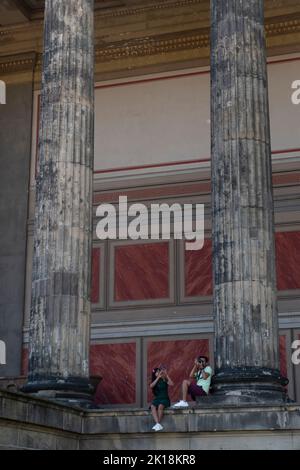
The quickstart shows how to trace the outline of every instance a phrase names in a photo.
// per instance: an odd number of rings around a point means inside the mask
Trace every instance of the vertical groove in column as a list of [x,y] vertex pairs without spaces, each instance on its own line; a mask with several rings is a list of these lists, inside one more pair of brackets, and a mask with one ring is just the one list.
[[211,0],[211,73],[212,191],[213,248],[215,339],[217,373],[226,369],[240,371],[248,369],[263,369],[278,370],[278,320],[277,316],[272,183],[267,73],[264,31],[264,2],[260,0]]
[[92,227],[92,173],[93,169],[94,69],[93,0],[45,0],[44,50],[37,177],[31,318],[30,323],[30,346],[28,391],[41,388],[62,388],[65,382],[73,389],[75,382],[82,389],[89,389],[88,381],[89,375],[88,359],[89,349],[90,287],[90,270]]

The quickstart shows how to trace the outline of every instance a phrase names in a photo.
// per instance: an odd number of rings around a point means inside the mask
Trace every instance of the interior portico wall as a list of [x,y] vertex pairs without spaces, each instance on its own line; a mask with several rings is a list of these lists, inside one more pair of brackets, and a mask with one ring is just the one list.
[[[96,136],[95,142],[94,209],[102,202],[117,203],[120,194],[135,202],[201,202],[205,204],[205,245],[201,252],[187,253],[180,240],[171,241],[101,242],[94,234],[91,347],[91,373],[103,376],[99,401],[108,405],[144,405],[148,400],[147,379],[153,366],[161,362],[167,364],[177,385],[185,375],[195,354],[208,354],[213,364],[213,341],[210,222],[209,23],[209,0],[180,0],[173,2],[135,2],[134,7],[96,8],[95,57]],[[0,78],[16,86],[13,100],[8,88],[9,107],[6,111],[4,131],[1,135],[1,150],[6,149],[4,159],[1,152],[1,247],[0,257],[19,256],[16,269],[8,273],[6,264],[0,275],[0,307],[15,304],[0,320],[1,332],[10,343],[8,353],[10,369],[0,366],[0,375],[19,375],[22,361],[22,374],[26,374],[29,311],[30,307],[34,193],[43,25],[42,11],[34,12],[29,22],[0,28]],[[291,105],[292,81],[300,79],[300,8],[298,0],[266,0],[266,26],[268,49],[275,208],[281,363],[282,372],[290,377],[289,395],[300,401],[300,367],[291,364],[291,343],[300,337],[300,242],[299,189],[300,177],[299,106]],[[178,385],[172,392],[172,399],[177,399],[179,390]],[[20,203],[19,216],[12,216]],[[16,227],[21,227],[15,240]]]
[[17,376],[21,374],[22,333],[24,318],[25,281],[26,263],[26,248],[28,232],[27,220],[31,157],[31,121],[33,105],[33,60],[30,70],[17,79],[6,79],[6,104],[0,105],[0,338],[6,345],[6,364],[0,365],[0,375]]
[[[93,264],[91,350],[90,361],[91,373],[103,376],[99,401],[107,405],[142,406],[150,399],[147,384],[152,367],[160,363],[167,364],[176,383],[170,399],[175,400],[180,392],[180,383],[189,371],[191,361],[197,353],[208,354],[213,364],[213,343],[210,200],[210,137],[209,106],[209,70],[205,67],[178,71],[100,82],[95,85],[96,109],[95,134],[94,210],[101,203],[117,204],[119,195],[127,195],[129,202],[142,202],[148,206],[152,203],[205,203],[205,244],[200,252],[187,252],[181,240],[99,241],[94,231]],[[291,363],[292,342],[300,336],[300,209],[300,151],[296,120],[300,109],[291,102],[292,83],[300,70],[300,57],[296,55],[271,58],[269,71],[276,233],[277,271],[280,335],[281,372],[290,378],[289,397],[300,399],[299,368]],[[39,91],[34,98],[31,180],[31,202],[34,198],[36,158],[37,126],[39,111]],[[27,290],[24,332],[24,374],[26,371],[26,345],[28,338],[28,314],[30,305],[31,269],[29,254],[27,269]],[[31,205],[28,236],[28,253],[32,252],[33,205]],[[95,214],[94,226],[98,221]]]

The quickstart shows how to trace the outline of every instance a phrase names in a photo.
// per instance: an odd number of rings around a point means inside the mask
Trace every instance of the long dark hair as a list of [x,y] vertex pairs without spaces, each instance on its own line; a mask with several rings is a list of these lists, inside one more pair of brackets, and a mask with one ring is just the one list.
[[156,376],[157,371],[160,371],[160,369],[161,368],[157,367],[153,369],[152,372],[152,381],[151,383],[156,380],[157,377]]

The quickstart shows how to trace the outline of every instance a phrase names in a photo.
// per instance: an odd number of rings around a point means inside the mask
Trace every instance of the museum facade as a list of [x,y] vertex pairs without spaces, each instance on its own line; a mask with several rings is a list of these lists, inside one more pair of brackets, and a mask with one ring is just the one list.
[[[95,2],[95,36],[92,27],[91,2],[79,0],[88,9],[77,23],[71,0],[61,11],[49,0],[44,32],[43,2],[30,0],[24,9],[0,7],[0,79],[6,83],[6,104],[0,107],[0,310],[0,339],[6,344],[6,364],[0,365],[0,376],[19,385],[27,384],[29,393],[55,389],[56,380],[68,379],[80,378],[79,392],[88,387],[89,376],[101,376],[97,400],[103,407],[145,407],[150,399],[148,380],[153,367],[165,363],[175,383],[170,400],[177,400],[181,384],[197,355],[205,354],[216,370],[229,367],[227,383],[244,367],[276,370],[289,379],[288,394],[291,399],[300,402],[300,366],[291,362],[293,342],[300,339],[300,158],[299,124],[300,106],[295,101],[296,80],[300,80],[300,7],[298,1],[265,1],[268,87],[264,55],[262,13],[259,8],[240,12],[225,9],[222,17],[211,18],[208,0]],[[158,204],[205,204],[205,244],[200,251],[186,251],[184,240],[99,240],[96,235],[97,207],[105,202],[117,206],[120,196],[127,196],[129,203]],[[226,54],[226,40],[234,29],[241,51]],[[210,24],[215,30],[211,63],[209,58]],[[271,144],[269,140],[268,97],[270,108]],[[273,244],[273,213],[272,190],[274,197],[274,219],[275,235]],[[93,47],[95,52],[95,71],[93,77]],[[272,169],[268,160],[271,145]]]

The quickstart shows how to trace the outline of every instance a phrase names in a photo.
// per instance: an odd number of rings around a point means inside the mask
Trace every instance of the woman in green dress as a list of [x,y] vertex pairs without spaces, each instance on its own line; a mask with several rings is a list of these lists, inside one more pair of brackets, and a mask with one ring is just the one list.
[[163,429],[161,422],[163,416],[163,412],[165,408],[170,407],[170,401],[168,393],[168,385],[174,385],[172,381],[168,375],[166,368],[163,366],[153,369],[152,374],[152,381],[150,385],[154,395],[154,398],[151,404],[151,410],[153,418],[154,418],[155,424],[152,428],[155,431],[159,431]]

